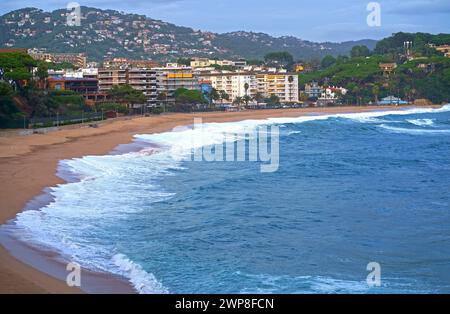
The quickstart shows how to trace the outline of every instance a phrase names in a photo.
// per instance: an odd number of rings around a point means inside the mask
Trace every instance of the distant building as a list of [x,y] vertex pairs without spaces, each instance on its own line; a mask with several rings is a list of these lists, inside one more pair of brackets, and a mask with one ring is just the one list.
[[317,101],[317,105],[320,106],[324,106],[337,104],[340,100],[342,96],[347,94],[347,89],[340,87],[331,86],[324,89]]
[[234,67],[238,69],[242,69],[247,66],[247,61],[243,59],[235,60],[219,60],[204,58],[194,58],[190,63],[191,68],[195,69],[198,68],[210,67],[215,65],[223,67],[227,66],[230,67]]
[[387,76],[391,74],[397,67],[397,64],[395,63],[381,63],[380,62],[379,67],[383,72],[384,75]]
[[35,60],[39,60],[48,62],[57,63],[70,63],[79,68],[82,68],[86,67],[87,61],[86,55],[83,53],[50,53],[40,50],[31,49],[27,51]]
[[96,79],[84,78],[66,78],[60,77],[62,78],[49,78],[48,80],[49,88],[55,90],[68,90],[76,92],[84,95],[87,94],[96,93],[98,90],[98,82]]
[[317,82],[312,82],[305,85],[305,94],[310,98],[319,98],[321,95],[323,91],[323,87],[319,86]]
[[147,99],[147,104],[151,106],[156,105],[157,95],[157,84],[156,71],[151,69],[141,68],[99,68],[98,72],[99,92],[106,92],[111,90],[113,86],[128,85],[135,89],[143,92]]
[[114,59],[109,59],[104,61],[103,66],[105,68],[116,68],[123,67],[142,68],[146,68],[151,69],[149,68],[159,67],[160,65],[159,63],[153,60],[133,60],[125,58],[112,58]]
[[171,63],[164,67],[158,68],[154,68],[158,86],[157,93],[165,95],[164,102],[175,102],[174,93],[178,88],[183,88],[191,90],[199,90],[199,86],[198,79],[195,77],[191,67],[181,66],[175,63]]
[[294,103],[299,102],[299,94],[298,75],[294,74],[284,73],[278,73],[274,74],[268,73],[261,73],[256,75],[258,83],[258,92],[268,98],[272,95],[277,95],[282,103]]
[[0,53],[10,53],[14,52],[19,53],[23,53],[27,54],[28,53],[28,49],[26,48],[0,48]]
[[264,97],[268,98],[272,95],[277,95],[282,103],[291,102],[299,102],[298,80],[298,76],[287,73],[279,73],[249,72],[245,71],[241,72],[236,72],[218,71],[220,72],[203,73],[198,76],[204,80],[210,80],[212,85],[216,90],[226,92],[230,97],[230,101],[232,101],[239,97],[249,96],[253,98],[259,93]]
[[199,68],[208,67],[210,66],[209,59],[207,58],[195,58],[190,62],[190,66],[193,68]]
[[298,63],[294,65],[294,72],[299,73],[303,72],[305,71],[305,67],[304,64],[300,63]]
[[401,105],[408,104],[408,102],[406,101],[401,100],[401,99],[394,96],[389,96],[382,99],[382,100],[377,103],[380,105]]
[[444,54],[446,57],[450,57],[450,45],[443,45],[439,46],[435,46],[435,49],[440,52]]

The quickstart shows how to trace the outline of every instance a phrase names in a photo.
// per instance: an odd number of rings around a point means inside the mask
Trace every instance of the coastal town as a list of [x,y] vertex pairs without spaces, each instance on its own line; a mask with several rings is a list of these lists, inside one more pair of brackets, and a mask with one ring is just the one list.
[[[53,90],[65,90],[80,93],[89,105],[111,101],[108,92],[115,86],[128,85],[144,94],[146,98],[145,103],[132,105],[134,109],[151,108],[174,103],[176,89],[198,90],[210,102],[224,109],[233,110],[244,102],[247,108],[262,108],[267,106],[267,101],[272,104],[293,106],[306,103],[315,106],[322,106],[342,104],[341,99],[349,90],[339,86],[321,86],[316,82],[306,83],[303,90],[299,89],[299,75],[309,72],[304,64],[293,64],[293,71],[288,71],[282,66],[261,64],[257,65],[249,65],[245,59],[236,60],[214,59],[198,57],[190,59],[184,64],[173,62],[162,65],[158,61],[148,60],[133,60],[126,58],[117,58],[105,59],[101,65],[96,62],[88,62],[85,53],[53,53],[40,49],[2,48],[0,53],[17,52],[27,54],[35,60],[45,62],[52,65],[65,64],[70,66],[63,69],[48,68],[44,87]],[[388,76],[397,68],[397,63],[380,63],[379,68],[383,75]],[[380,100],[380,104],[405,104],[406,102],[393,96]],[[450,57],[450,45],[435,48]],[[419,62],[418,68],[427,69],[431,65]],[[36,73],[37,67],[31,70]]]
[[[360,1],[353,0],[295,1],[211,1],[195,0],[69,1],[1,0],[0,19],[0,182],[0,294],[147,294],[146,305],[158,313],[178,311],[255,311],[305,307],[304,295],[413,295],[450,293],[450,193],[450,25],[448,0]],[[36,305],[44,309],[66,309],[54,299],[34,297]],[[93,298],[91,302],[80,302],[80,312],[103,305]],[[17,298],[5,298],[13,308],[18,306]],[[124,307],[131,309],[134,305],[114,297]]]

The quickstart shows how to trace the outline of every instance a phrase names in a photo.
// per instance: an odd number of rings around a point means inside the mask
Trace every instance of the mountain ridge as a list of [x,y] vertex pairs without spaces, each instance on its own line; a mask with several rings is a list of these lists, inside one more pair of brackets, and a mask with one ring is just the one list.
[[348,54],[354,45],[365,45],[373,49],[377,41],[368,39],[336,43],[330,42],[314,42],[305,40],[289,35],[275,37],[265,33],[248,31],[236,31],[224,33],[217,33],[198,30],[155,19],[135,13],[129,13],[108,9],[102,9],[87,7],[81,7],[81,26],[66,26],[66,9],[57,9],[49,12],[36,8],[25,8],[12,11],[0,16],[0,47],[45,48],[53,52],[85,52],[90,59],[100,61],[108,57],[130,57],[142,59],[171,60],[175,58],[201,56],[255,59],[261,58],[269,52],[280,51],[288,51],[297,59],[307,59],[320,58],[328,54],[336,56]]

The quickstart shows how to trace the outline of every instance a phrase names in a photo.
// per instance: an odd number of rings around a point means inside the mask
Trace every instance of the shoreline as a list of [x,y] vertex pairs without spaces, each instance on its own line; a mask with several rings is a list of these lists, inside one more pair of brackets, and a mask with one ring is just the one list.
[[[232,122],[250,119],[264,119],[278,117],[296,117],[314,114],[320,115],[327,114],[348,113],[387,110],[399,110],[410,108],[417,108],[417,106],[369,106],[367,107],[345,107],[307,108],[276,110],[261,110],[238,112],[180,113],[148,117],[141,117],[125,120],[110,121],[100,124],[98,128],[87,127],[64,129],[44,134],[0,137],[0,178],[2,185],[0,192],[0,225],[5,224],[14,219],[16,215],[31,206],[39,209],[46,201],[39,198],[45,198],[47,188],[71,181],[62,174],[59,165],[60,160],[76,158],[88,155],[102,155],[118,153],[132,149],[134,134],[167,132],[175,127],[193,124],[194,117],[203,119],[203,122]],[[113,275],[94,273],[83,269],[83,276],[87,273],[87,286],[92,287],[96,285],[98,289],[87,289],[83,291],[68,287],[65,282],[54,278],[65,274],[65,268],[63,263],[56,264],[55,253],[35,249],[20,240],[10,239],[2,233],[2,244],[0,248],[0,293],[96,293],[104,290],[107,285],[110,293],[132,293],[131,285],[123,279]],[[47,274],[49,269],[60,269],[55,273]],[[432,106],[437,108],[442,106]]]

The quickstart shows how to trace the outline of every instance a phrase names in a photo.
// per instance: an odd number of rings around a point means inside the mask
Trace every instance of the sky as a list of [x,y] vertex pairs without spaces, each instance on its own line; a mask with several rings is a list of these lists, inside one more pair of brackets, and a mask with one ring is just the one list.
[[[207,0],[76,0],[80,5],[106,9],[113,9],[126,12],[143,14],[153,18],[196,29],[221,33],[241,30],[267,33],[276,36],[282,36],[287,35],[318,42],[328,41],[337,42],[361,39],[380,39],[398,31],[413,32],[450,33],[450,0],[378,0],[381,11],[381,26],[370,27],[367,23],[367,17],[370,13],[367,9],[367,4],[374,1],[358,0]],[[0,15],[23,7],[36,7],[47,11],[59,8],[64,8],[71,1],[65,0],[0,0]]]

